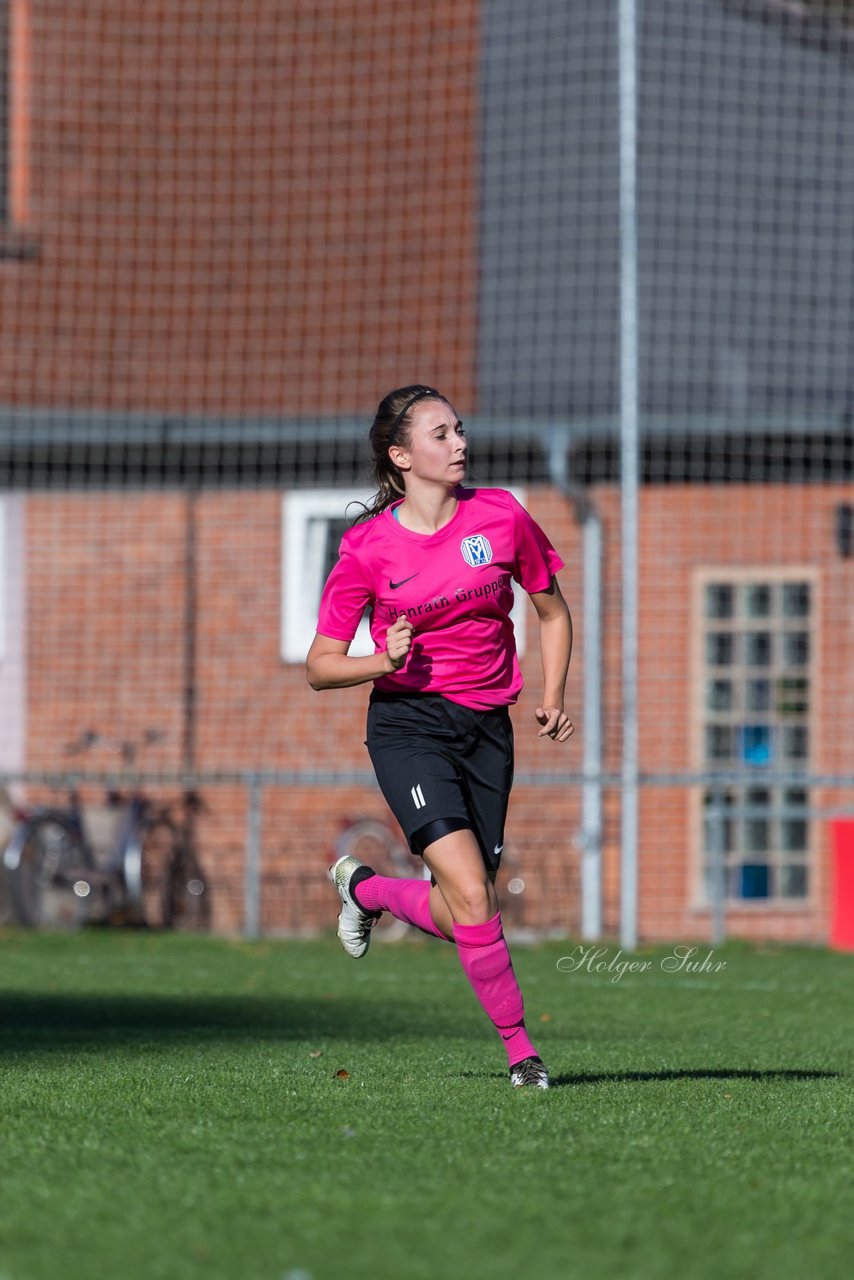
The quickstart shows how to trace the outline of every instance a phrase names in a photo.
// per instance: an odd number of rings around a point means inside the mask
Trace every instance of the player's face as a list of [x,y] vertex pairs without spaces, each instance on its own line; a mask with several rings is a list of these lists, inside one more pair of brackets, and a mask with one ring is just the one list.
[[443,400],[426,400],[413,408],[407,445],[402,451],[404,473],[415,478],[455,485],[464,480],[468,447],[462,423],[452,406]]

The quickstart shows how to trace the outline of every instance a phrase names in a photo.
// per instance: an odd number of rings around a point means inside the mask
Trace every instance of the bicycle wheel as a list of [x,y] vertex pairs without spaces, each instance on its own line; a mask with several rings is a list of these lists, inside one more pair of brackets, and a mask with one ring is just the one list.
[[[355,820],[342,831],[336,844],[336,858],[351,854],[370,866],[381,875],[414,878],[423,876],[424,866],[422,861],[413,857],[402,841],[386,823],[379,819],[365,818]],[[409,934],[410,926],[394,917],[390,912],[384,912],[374,928],[372,937],[386,941],[397,941]]]
[[89,920],[92,903],[94,861],[90,851],[81,841],[75,826],[64,814],[56,812],[37,815],[23,823],[13,835],[4,855],[10,900],[17,920],[23,927],[58,930],[70,930],[78,928]]
[[178,842],[178,831],[171,819],[160,814],[146,822],[124,851],[124,884],[128,899],[128,906],[135,924],[143,924],[152,929],[168,929],[169,868]]
[[167,874],[165,904],[166,926],[176,930],[191,931],[208,931],[211,919],[211,899],[209,885],[194,850],[184,841],[180,840],[175,846]]

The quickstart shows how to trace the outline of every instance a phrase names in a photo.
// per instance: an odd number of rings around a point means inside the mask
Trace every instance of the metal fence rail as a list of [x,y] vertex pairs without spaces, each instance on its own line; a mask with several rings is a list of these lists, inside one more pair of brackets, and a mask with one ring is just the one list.
[[[242,794],[243,830],[237,868],[228,872],[228,894],[240,899],[239,915],[231,915],[231,925],[251,939],[264,933],[299,930],[300,902],[292,903],[287,924],[264,925],[264,885],[268,876],[293,884],[295,894],[306,893],[313,903],[319,894],[326,860],[323,847],[312,870],[281,861],[280,853],[270,849],[271,831],[263,818],[266,802],[275,796],[285,816],[301,793],[323,791],[330,797],[325,831],[331,856],[332,834],[353,806],[339,809],[336,799],[344,792],[358,792],[372,811],[381,816],[385,810],[372,772],[365,770],[315,770],[236,769],[207,771],[84,770],[0,772],[0,787],[43,799],[75,789],[90,797],[106,792],[174,795],[186,790]],[[708,825],[710,860],[708,940],[715,945],[727,938],[729,917],[725,877],[725,824],[740,819],[800,819],[813,824],[854,817],[854,774],[780,772],[757,775],[740,772],[692,772],[640,773],[638,780],[639,793],[672,790],[685,793],[701,788],[710,799],[704,817]],[[566,921],[565,931],[592,940],[602,937],[603,842],[592,848],[584,833],[582,796],[591,785],[618,800],[622,792],[623,774],[614,771],[597,775],[576,771],[519,771],[515,787],[547,791],[566,803],[566,822],[560,842],[548,850],[532,852],[521,842],[516,852],[518,878],[530,869],[550,884],[557,919]],[[727,788],[757,785],[801,788],[810,796],[819,791],[835,793],[832,801],[759,805],[727,800]],[[210,849],[212,881],[217,883],[219,837],[215,824],[210,830]],[[639,875],[655,878],[657,871],[654,853],[647,852],[639,864]],[[289,834],[299,847],[303,835],[297,817],[289,822]],[[555,871],[569,862],[576,867],[572,877],[553,876]],[[594,897],[597,929],[590,929],[590,902]],[[538,932],[560,932],[553,919]]]

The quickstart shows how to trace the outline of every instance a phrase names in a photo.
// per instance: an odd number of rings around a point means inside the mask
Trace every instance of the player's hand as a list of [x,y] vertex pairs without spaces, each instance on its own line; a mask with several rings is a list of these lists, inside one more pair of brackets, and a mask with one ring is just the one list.
[[386,637],[386,652],[393,671],[397,671],[402,667],[406,660],[412,644],[413,626],[406,614],[401,614],[393,625],[388,629]]
[[537,707],[535,714],[536,719],[541,726],[538,737],[548,736],[554,740],[561,742],[566,741],[574,732],[574,726],[567,715],[562,709],[553,706]]

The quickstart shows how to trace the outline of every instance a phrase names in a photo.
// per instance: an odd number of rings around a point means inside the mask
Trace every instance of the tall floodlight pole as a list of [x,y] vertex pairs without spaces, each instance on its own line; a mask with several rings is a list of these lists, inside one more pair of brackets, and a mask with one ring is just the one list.
[[622,752],[621,775],[622,802],[621,845],[621,944],[627,951],[635,948],[637,940],[638,854],[638,717],[637,706],[638,662],[638,420],[639,416],[638,359],[637,208],[637,0],[618,0],[619,84],[620,330],[621,526],[622,562]]

